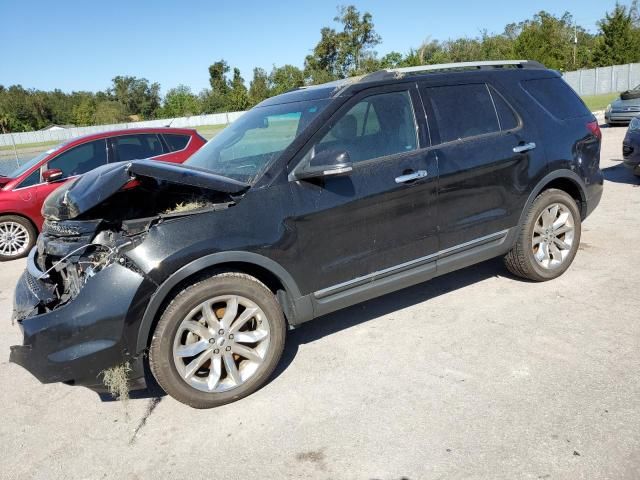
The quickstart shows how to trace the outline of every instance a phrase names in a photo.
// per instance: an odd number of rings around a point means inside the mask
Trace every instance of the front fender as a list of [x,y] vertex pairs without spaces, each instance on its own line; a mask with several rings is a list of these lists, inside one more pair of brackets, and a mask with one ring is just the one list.
[[150,298],[139,327],[134,352],[139,353],[146,349],[152,327],[161,307],[173,289],[184,280],[208,268],[229,263],[241,263],[255,265],[265,269],[278,278],[284,287],[290,303],[282,307],[287,311],[289,320],[293,323],[298,323],[313,317],[313,307],[308,297],[303,297],[294,279],[283,267],[273,260],[255,253],[243,251],[226,251],[206,255],[187,264],[168,277],[157,289]]

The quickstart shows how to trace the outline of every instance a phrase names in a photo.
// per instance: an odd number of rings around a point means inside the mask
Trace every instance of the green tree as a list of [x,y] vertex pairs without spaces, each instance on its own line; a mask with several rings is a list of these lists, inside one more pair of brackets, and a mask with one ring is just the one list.
[[285,65],[281,67],[274,67],[269,77],[271,87],[270,91],[272,95],[277,95],[300,87],[304,85],[304,72],[298,68],[292,65]]
[[601,38],[594,52],[594,60],[597,65],[604,66],[622,64],[637,62],[640,58],[640,37],[638,28],[634,23],[634,18],[637,23],[637,5],[634,1],[631,8],[627,9],[624,5],[616,4],[612,12],[607,12],[604,19],[599,22],[599,26],[601,34]]
[[165,96],[163,106],[161,111],[163,118],[168,118],[188,116],[199,114],[201,109],[200,101],[198,97],[194,95],[189,87],[184,85],[180,85],[169,90]]
[[150,83],[146,78],[138,78],[134,76],[117,76],[112,79],[112,87],[106,92],[114,98],[121,106],[126,115],[136,115],[144,119],[150,119],[155,117],[161,104],[160,95],[160,85],[157,83]]
[[343,76],[347,76],[351,74],[359,73],[362,61],[365,59],[372,48],[381,43],[381,38],[375,30],[372,15],[368,12],[361,14],[355,6],[351,5],[339,8],[339,15],[334,18],[334,21],[341,23],[344,29],[338,35],[338,61],[339,67]]
[[125,121],[127,116],[123,106],[119,102],[111,100],[104,100],[97,103],[94,115],[93,123],[94,125],[113,124]]
[[367,12],[362,14],[354,5],[339,7],[339,14],[333,19],[342,26],[341,32],[329,27],[322,28],[320,32],[321,38],[311,54],[305,58],[305,75],[313,83],[341,78],[362,73],[376,65],[375,60],[376,54],[371,50],[381,42],[381,38],[375,30],[372,15]]
[[254,68],[253,73],[253,79],[251,80],[248,95],[250,104],[254,106],[270,96],[269,79],[267,72],[261,68]]
[[80,126],[85,126],[92,125],[94,121],[95,117],[96,109],[96,104],[94,98],[85,98],[79,103],[73,107],[73,124]]
[[238,68],[234,68],[230,89],[228,95],[228,106],[231,111],[243,111],[249,107],[249,98],[248,91],[245,85],[244,79],[242,78],[240,70]]
[[[563,71],[582,67],[586,62],[586,58],[591,55],[584,50],[589,49],[588,34],[583,28],[576,26],[571,15],[567,12],[560,18],[542,10],[531,19],[519,24],[517,30],[518,34],[514,44],[514,52],[517,57],[539,61],[549,68]],[[578,42],[576,54],[576,63],[573,59],[574,45],[574,33],[578,32]],[[578,63],[579,58],[583,64]]]
[[312,54],[307,56],[305,60],[305,76],[311,79],[312,83],[322,83],[333,80],[339,77],[341,73],[338,66],[339,42],[338,36],[335,30],[328,27],[323,27],[320,32],[321,38],[314,48]]
[[230,88],[226,76],[230,68],[225,60],[221,60],[209,66],[209,77],[210,90],[203,90],[200,95],[204,113],[214,113],[227,111],[229,102],[228,94]]

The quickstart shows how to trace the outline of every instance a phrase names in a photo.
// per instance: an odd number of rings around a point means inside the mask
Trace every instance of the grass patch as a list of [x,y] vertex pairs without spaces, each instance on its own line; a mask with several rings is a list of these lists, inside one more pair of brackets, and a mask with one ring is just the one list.
[[619,93],[609,93],[611,94],[606,94],[590,96],[583,96],[582,98],[588,108],[592,111],[596,111],[605,110],[607,106],[612,102],[619,97]]
[[166,210],[162,213],[169,215],[170,214],[182,213],[196,210],[203,209],[209,206],[210,204],[209,202],[197,199],[191,201],[185,202],[181,202],[177,204],[172,208]]
[[[55,146],[61,143],[61,141],[50,141],[48,142],[31,143],[23,144],[16,144],[16,148],[20,154],[21,149],[41,147]],[[8,146],[0,146],[0,151],[13,151],[14,148],[12,144]]]
[[208,139],[213,137],[223,130],[227,125],[204,125],[195,127],[199,134]]
[[131,371],[129,361],[122,364],[112,367],[101,372],[103,379],[103,383],[113,397],[122,401],[125,402],[129,399],[129,387],[128,376]]

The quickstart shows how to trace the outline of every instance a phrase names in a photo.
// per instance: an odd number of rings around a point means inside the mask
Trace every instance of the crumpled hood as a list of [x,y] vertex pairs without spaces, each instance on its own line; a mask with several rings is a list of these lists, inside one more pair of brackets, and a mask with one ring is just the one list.
[[62,186],[53,192],[44,202],[42,210],[43,217],[52,220],[65,220],[72,219],[91,209],[107,199],[117,192],[125,185],[132,180],[144,177],[151,178],[156,180],[202,188],[229,194],[237,194],[247,189],[249,185],[243,182],[215,174],[206,170],[177,164],[151,160],[137,160],[137,161],[108,164],[97,168],[87,173],[75,180]]

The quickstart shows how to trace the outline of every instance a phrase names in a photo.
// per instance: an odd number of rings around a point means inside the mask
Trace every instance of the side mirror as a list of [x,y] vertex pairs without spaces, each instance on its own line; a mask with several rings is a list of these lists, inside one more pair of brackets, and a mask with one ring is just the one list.
[[63,174],[62,170],[53,168],[55,169],[49,169],[43,172],[42,175],[44,181],[48,183],[56,182],[57,181],[62,179],[63,175]]
[[348,151],[325,150],[320,152],[313,157],[308,166],[301,171],[296,173],[296,179],[305,179],[332,176],[349,175],[352,171],[352,164]]

